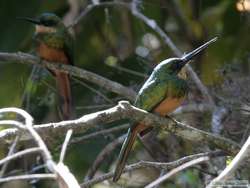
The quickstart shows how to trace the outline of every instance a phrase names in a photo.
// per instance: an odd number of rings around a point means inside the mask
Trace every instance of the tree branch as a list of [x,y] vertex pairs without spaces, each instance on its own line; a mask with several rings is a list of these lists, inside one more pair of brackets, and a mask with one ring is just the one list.
[[206,157],[202,157],[195,159],[192,160],[183,164],[184,165],[179,166],[176,168],[172,170],[166,174],[160,177],[145,187],[146,188],[152,188],[160,184],[165,181],[172,176],[181,171],[189,167],[199,164],[203,162],[205,162],[209,160],[209,157],[205,156]]
[[113,92],[125,97],[130,100],[134,101],[136,94],[133,90],[126,87],[116,82],[115,82],[103,77],[96,74],[74,66],[62,64],[54,62],[50,62],[42,60],[38,57],[30,54],[20,52],[16,53],[8,53],[0,52],[0,61],[12,61],[20,63],[31,64],[37,65],[39,66],[48,68],[52,70],[57,70],[63,72],[69,73],[70,75],[85,79],[86,80],[90,82],[98,85],[108,90],[109,91]]
[[1,160],[0,161],[0,165],[2,165],[8,162],[17,158],[19,158],[25,155],[32,153],[41,152],[41,148],[37,147],[32,147],[34,148],[30,148],[16,153],[10,155],[6,157]]
[[17,180],[25,180],[40,179],[55,179],[57,178],[55,174],[27,174],[29,175],[24,175],[12,176],[4,178],[0,178],[0,183],[1,183]]
[[247,140],[239,152],[234,158],[230,164],[220,173],[220,175],[210,182],[210,183],[207,187],[207,188],[211,188],[213,187],[218,183],[222,181],[224,181],[228,179],[232,178],[232,177],[234,173],[246,159],[250,157],[250,135]]
[[[16,113],[24,118],[25,122],[21,129],[27,130],[26,131],[36,143],[37,144],[40,151],[46,164],[48,169],[55,174],[57,181],[58,184],[60,188],[80,188],[80,187],[77,181],[74,176],[70,173],[69,169],[61,162],[57,164],[53,161],[52,156],[50,152],[42,139],[33,126],[33,118],[25,111],[21,109],[15,108],[2,108],[4,109],[0,109],[0,114],[5,113]],[[27,150],[24,150],[23,153],[27,153]],[[16,157],[15,153],[14,155],[13,153],[14,157]],[[12,156],[10,156],[6,158],[10,158]],[[34,149],[31,151],[34,152]],[[4,160],[6,161],[10,160],[8,159],[9,160]],[[20,156],[20,151],[19,154]]]
[[[223,152],[222,154],[221,151],[212,151],[214,152],[209,152],[196,154],[188,156],[182,158],[172,162],[164,163],[156,162],[142,161],[129,165],[124,168],[123,173],[129,172],[142,168],[155,168],[161,170],[169,170],[177,167],[187,162],[198,158],[203,157],[209,156],[210,158],[215,157],[223,156]],[[90,187],[91,186],[97,183],[104,181],[104,180],[112,178],[114,174],[114,172],[111,172],[107,173],[98,177],[88,181],[86,181],[80,185],[81,187],[82,188]]]
[[[194,142],[207,143],[213,146],[221,149],[231,154],[235,154],[239,151],[240,147],[238,144],[231,140],[211,133],[200,130],[185,124],[177,121],[171,118],[160,117],[156,115],[137,108],[131,105],[126,101],[121,101],[118,105],[112,108],[94,113],[82,116],[81,118],[74,120],[64,121],[56,123],[51,123],[38,125],[34,126],[34,127],[39,134],[46,139],[46,137],[54,137],[52,135],[65,134],[68,129],[72,129],[78,133],[82,133],[95,126],[98,125],[124,119],[129,119],[137,122],[141,122],[146,125],[161,128],[162,130],[170,132],[184,139],[190,140]],[[7,129],[0,132],[0,143],[3,139],[12,138],[17,134],[17,129]]]

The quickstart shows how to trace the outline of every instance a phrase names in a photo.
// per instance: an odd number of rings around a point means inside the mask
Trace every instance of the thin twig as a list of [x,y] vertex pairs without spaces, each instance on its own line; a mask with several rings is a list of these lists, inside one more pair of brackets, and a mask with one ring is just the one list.
[[122,144],[126,136],[126,134],[117,138],[104,147],[101,152],[100,152],[91,166],[87,172],[87,173],[84,179],[87,180],[92,179],[98,169],[103,162],[107,157],[107,156],[111,154],[116,147]]
[[107,63],[105,64],[111,67],[120,71],[121,71],[134,75],[139,77],[146,78],[149,76],[143,73],[139,72],[129,69],[123,67],[118,65],[111,65]]
[[0,160],[0,165],[2,165],[8,162],[17,158],[19,158],[25,155],[38,152],[41,152],[41,148],[35,147],[27,149],[26,149],[22,151],[15,153],[4,158]]
[[160,177],[156,180],[151,183],[144,188],[153,188],[155,186],[160,184],[165,181],[172,176],[179,172],[184,170],[185,169],[195,165],[199,164],[203,162],[205,162],[209,160],[209,157],[205,156],[206,157],[201,157],[188,162],[176,168],[175,168],[166,174]]
[[[21,136],[17,135],[14,140],[10,147],[9,151],[7,155],[7,157],[12,156],[15,151],[16,147],[17,144],[20,137]],[[10,161],[6,161],[3,165],[0,172],[0,178],[3,177],[4,174],[8,166],[9,162]]]
[[73,138],[70,142],[70,144],[74,144],[82,142],[86,140],[88,140],[92,138],[94,138],[101,135],[105,136],[106,135],[110,133],[112,133],[117,132],[122,130],[127,129],[130,127],[130,124],[125,124],[120,126],[109,128],[111,129],[106,129],[99,131],[95,132],[85,135],[81,136],[83,137],[79,137]]
[[204,103],[193,103],[189,104],[183,105],[179,107],[178,107],[175,111],[170,114],[172,115],[176,115],[186,113],[198,113],[211,112],[213,108],[211,105]]
[[96,94],[100,96],[106,101],[112,104],[114,104],[114,102],[110,99],[107,97],[102,93],[96,89],[90,86],[82,81],[75,78],[73,78],[74,81],[85,87]]
[[217,183],[221,181],[224,181],[233,177],[234,173],[246,159],[250,157],[250,135],[247,140],[239,152],[234,158],[230,164],[221,172],[219,176],[212,180],[208,186],[206,187],[208,188],[212,188]]
[[[142,168],[154,168],[162,170],[169,170],[177,167],[187,162],[198,158],[203,157],[210,156],[208,157],[212,158],[224,155],[220,152],[222,151],[213,151],[215,152],[210,152],[195,154],[191,156],[187,156],[176,161],[166,163],[152,162],[146,161],[142,161],[129,165],[124,168],[123,173],[129,172]],[[95,184],[111,178],[112,178],[114,174],[113,172],[110,172],[105,174],[91,180],[86,181],[81,184],[81,188],[89,187]]]
[[1,183],[17,180],[24,180],[39,179],[56,179],[56,175],[54,174],[30,174],[28,175],[21,175],[8,177],[4,178],[0,178],[0,183]]
[[73,131],[71,128],[69,131],[68,129],[66,136],[61,150],[59,163],[63,163],[63,161],[65,157],[66,152],[68,144],[72,135]]
[[74,21],[73,23],[68,26],[69,27],[73,27],[81,21],[81,19],[82,19],[91,11],[95,8],[99,6],[113,6],[115,5],[128,7],[131,6],[127,3],[118,1],[115,1],[111,2],[101,2],[97,4],[90,4],[86,7],[85,8],[80,14]]

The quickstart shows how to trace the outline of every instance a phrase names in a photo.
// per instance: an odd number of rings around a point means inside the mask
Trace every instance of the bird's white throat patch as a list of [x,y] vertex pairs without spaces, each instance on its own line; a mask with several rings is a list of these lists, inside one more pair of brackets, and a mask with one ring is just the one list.
[[36,25],[35,30],[36,33],[52,33],[56,32],[56,29],[52,27],[48,27],[39,25]]

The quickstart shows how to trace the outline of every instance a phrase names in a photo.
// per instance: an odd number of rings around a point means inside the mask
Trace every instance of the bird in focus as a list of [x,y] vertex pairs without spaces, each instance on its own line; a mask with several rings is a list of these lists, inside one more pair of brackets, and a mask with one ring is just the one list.
[[[174,110],[181,105],[187,95],[188,91],[188,86],[186,81],[184,77],[178,76],[183,67],[194,57],[199,54],[211,44],[217,40],[217,38],[213,38],[213,39],[209,41],[192,51],[184,55],[180,58],[170,58],[163,61],[156,66],[150,76],[143,85],[138,94],[135,101],[134,106],[144,110],[158,114],[162,116],[165,116]],[[116,182],[120,177],[124,168],[130,152],[138,134],[142,136],[146,133],[152,129],[152,127],[145,126],[145,125],[139,122],[137,122],[132,124],[128,131],[127,136],[123,144],[119,155],[118,160],[113,178],[113,181]]]
[[[18,18],[27,21],[35,25],[34,40],[35,52],[41,59],[57,63],[65,64],[69,65],[73,65],[73,38],[69,32],[67,28],[62,21],[58,16],[52,13],[43,13],[36,19],[24,17]],[[58,71],[48,69],[56,79],[57,89],[59,96],[60,109],[62,114],[62,119],[66,120],[70,118],[72,114],[72,104],[71,87],[70,85],[69,74]]]

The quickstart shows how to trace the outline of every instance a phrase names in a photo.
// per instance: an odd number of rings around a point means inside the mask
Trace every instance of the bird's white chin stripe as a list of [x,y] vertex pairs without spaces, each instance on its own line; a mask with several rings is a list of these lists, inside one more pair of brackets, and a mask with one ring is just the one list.
[[37,24],[35,29],[36,31],[34,32],[39,33],[52,33],[56,32],[56,29],[52,27],[49,27],[38,25]]

